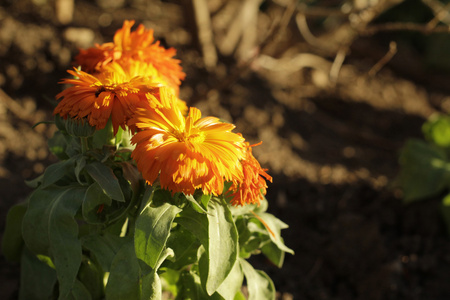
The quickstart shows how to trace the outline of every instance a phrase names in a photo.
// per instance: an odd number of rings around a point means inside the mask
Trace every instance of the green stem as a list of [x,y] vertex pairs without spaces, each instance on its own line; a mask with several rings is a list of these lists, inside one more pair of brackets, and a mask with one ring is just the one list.
[[86,137],[80,137],[81,141],[81,149],[83,154],[86,153],[87,150],[89,150],[88,143],[88,138]]

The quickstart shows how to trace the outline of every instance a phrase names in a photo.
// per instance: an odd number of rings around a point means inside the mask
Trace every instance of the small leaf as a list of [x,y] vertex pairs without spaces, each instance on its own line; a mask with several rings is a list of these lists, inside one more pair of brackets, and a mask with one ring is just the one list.
[[103,294],[103,273],[100,267],[92,261],[85,258],[82,263],[79,270],[78,275],[80,282],[88,292],[95,299],[101,299]]
[[69,157],[66,152],[66,149],[68,145],[68,143],[65,136],[64,135],[61,131],[56,131],[53,136],[53,137],[48,140],[48,142],[49,150],[56,156],[61,160],[65,160],[69,158]]
[[289,226],[271,214],[267,213],[260,213],[258,214],[254,214],[256,215],[260,218],[262,219],[264,227],[266,227],[270,234],[269,233],[270,238],[275,245],[281,250],[287,252],[294,255],[294,251],[286,246],[281,236],[281,229],[289,228],[287,227]]
[[67,298],[63,298],[65,299],[82,300],[92,300],[92,297],[89,291],[85,286],[83,283],[78,280],[76,280],[73,288],[71,289],[70,294]]
[[122,202],[126,202],[118,180],[114,174],[112,169],[99,162],[92,162],[85,167],[90,176],[99,184],[107,195],[113,199]]
[[402,150],[399,161],[401,166],[401,170],[399,178],[399,182],[404,192],[404,200],[407,203],[435,195],[441,192],[449,182],[450,176],[450,166],[446,154],[441,150],[420,140],[409,140],[406,145]]
[[40,188],[43,189],[55,183],[62,178],[67,174],[73,174],[73,170],[74,164],[76,158],[72,157],[67,160],[58,162],[47,167],[47,168],[44,173],[43,179]]
[[450,148],[450,117],[442,115],[435,115],[428,121],[422,126],[422,130],[426,138],[431,141],[438,146],[444,148]]
[[6,218],[6,226],[5,230],[3,234],[2,243],[2,252],[6,259],[10,261],[14,261],[19,262],[22,249],[24,243],[22,236],[22,221],[24,216],[27,209],[27,205],[25,203],[14,205],[11,209],[10,209]]
[[240,261],[247,283],[249,295],[248,300],[262,300],[266,299],[270,300],[275,299],[275,288],[273,283],[271,279],[267,275],[267,274],[261,271],[254,269],[248,262],[241,258]]
[[78,184],[79,182],[81,186],[82,185],[87,184],[81,180],[80,175],[86,164],[86,159],[84,156],[80,155],[81,156],[78,156],[75,162],[75,170],[74,168],[76,179],[77,177]]
[[136,256],[140,259],[147,263],[150,267],[155,268],[157,261],[165,247],[169,236],[172,223],[175,217],[181,210],[181,209],[173,205],[166,203],[158,207],[151,207],[149,202],[148,204],[137,218],[135,228],[135,242]]
[[121,248],[113,259],[107,284],[105,289],[106,299],[111,300],[136,299],[140,299],[140,283],[139,285],[140,271],[139,264],[135,254],[133,241],[129,239]]
[[205,213],[206,215],[207,211],[199,203],[192,195],[185,195],[185,197],[195,210],[200,213]]
[[266,244],[261,248],[262,253],[275,265],[280,268],[282,267],[284,261],[285,253],[285,252],[278,247],[275,243],[271,242]]

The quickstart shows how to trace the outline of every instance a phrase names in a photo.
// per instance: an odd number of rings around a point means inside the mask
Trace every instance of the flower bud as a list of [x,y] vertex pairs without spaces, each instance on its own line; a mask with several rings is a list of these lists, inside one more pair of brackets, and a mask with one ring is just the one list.
[[73,136],[80,137],[88,137],[93,135],[95,131],[95,127],[91,126],[87,120],[88,119],[81,118],[83,119],[77,119],[67,118],[68,119],[64,120],[65,123],[65,127],[68,134]]

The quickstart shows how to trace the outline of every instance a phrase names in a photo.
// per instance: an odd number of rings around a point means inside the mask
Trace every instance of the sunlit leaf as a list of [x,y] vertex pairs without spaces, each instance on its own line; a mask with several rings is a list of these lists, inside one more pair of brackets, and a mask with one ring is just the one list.
[[150,267],[155,268],[157,262],[166,245],[167,240],[169,236],[172,223],[175,217],[181,210],[181,209],[173,205],[166,203],[157,207],[152,207],[149,202],[148,204],[137,218],[135,228],[135,236],[134,240],[137,257],[147,263]]

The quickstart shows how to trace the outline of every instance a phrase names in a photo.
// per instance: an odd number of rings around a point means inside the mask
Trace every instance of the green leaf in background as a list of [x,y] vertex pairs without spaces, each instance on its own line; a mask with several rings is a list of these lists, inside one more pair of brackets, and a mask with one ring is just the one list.
[[69,157],[66,152],[66,149],[68,145],[68,143],[65,136],[64,135],[61,131],[56,131],[53,137],[48,140],[48,144],[49,148],[50,151],[61,160],[65,160],[69,158]]
[[122,202],[126,202],[118,180],[114,174],[112,169],[99,162],[93,162],[85,166],[85,168],[91,177],[97,182],[98,182],[101,187],[107,195],[113,199]]
[[[228,205],[220,199],[214,197],[209,201],[207,218],[208,220],[208,241],[207,245],[204,245],[208,256],[208,271],[206,283],[206,290],[209,295],[212,295],[227,277],[234,265],[238,255],[238,233],[230,211]],[[204,277],[201,273],[200,277]]]
[[419,140],[409,140],[401,152],[399,161],[401,166],[401,169],[398,181],[404,192],[404,201],[407,203],[431,196],[435,195],[442,191],[449,181],[450,177],[450,165],[447,161],[447,157],[443,150]]
[[166,203],[157,207],[151,207],[149,202],[136,220],[134,240],[136,253],[137,258],[141,259],[151,267],[155,268],[157,262],[166,245],[167,240],[169,236],[173,221],[175,216],[182,210],[176,206]]
[[82,206],[82,214],[84,219],[88,222],[92,224],[98,224],[103,222],[99,215],[98,210],[101,205],[105,205],[109,206],[112,204],[112,200],[109,196],[105,194],[98,182],[94,182],[93,184],[88,187],[84,196]]
[[99,263],[102,268],[104,272],[109,272],[111,267],[112,262],[121,248],[129,240],[126,238],[122,238],[116,235],[105,233],[101,235],[98,233],[93,233],[93,234],[82,237],[82,244],[83,248],[89,250],[95,257]]
[[222,298],[216,293],[210,296],[206,293],[202,287],[201,282],[199,275],[194,272],[190,271],[185,271],[181,273],[178,283],[178,293],[175,299],[178,300],[205,300],[209,299],[218,300]]
[[248,300],[261,300],[265,299],[270,300],[275,299],[275,288],[273,283],[269,276],[263,271],[256,270],[244,259],[240,259],[241,266],[245,276],[248,288],[249,295]]
[[81,205],[82,200],[86,189],[78,187],[62,187],[52,186],[46,189],[37,190],[30,196],[28,208],[23,220],[22,231],[25,243],[33,252],[51,256],[55,266],[60,288],[60,296],[63,298],[67,297],[73,287],[81,261],[81,244],[78,238],[78,225],[74,218],[74,216]]
[[443,199],[441,205],[441,213],[447,226],[447,231],[450,235],[450,194],[447,194]]
[[10,209],[6,218],[6,225],[2,240],[2,252],[6,259],[10,261],[14,261],[18,262],[20,260],[21,252],[24,243],[22,236],[22,221],[24,216],[27,209],[27,204],[23,203],[24,204],[18,204],[14,206]]
[[106,299],[111,300],[140,299],[140,270],[138,260],[135,254],[134,244],[132,239],[127,239],[127,242],[123,245],[114,258],[111,265],[110,273],[105,290]]
[[423,124],[422,129],[424,136],[438,146],[444,148],[450,148],[450,117],[442,115],[435,115],[430,118],[427,122]]
[[32,253],[28,249],[24,248],[21,257],[20,279],[19,300],[42,299],[52,299],[52,296],[57,279],[55,270],[48,266],[48,265],[41,261]]

